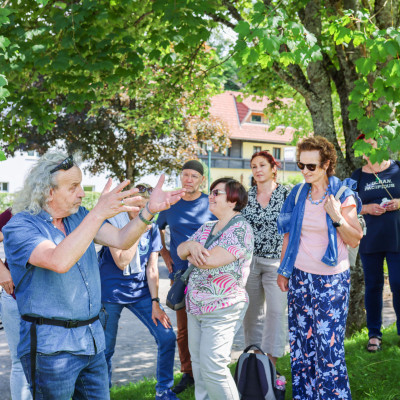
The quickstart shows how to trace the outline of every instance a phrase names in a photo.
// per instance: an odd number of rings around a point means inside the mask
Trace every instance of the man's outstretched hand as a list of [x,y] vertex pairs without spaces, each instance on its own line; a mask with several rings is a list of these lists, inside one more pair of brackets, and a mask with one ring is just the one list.
[[156,213],[161,211],[167,209],[181,199],[185,192],[184,188],[173,191],[163,191],[162,187],[165,180],[165,175],[162,173],[157,184],[153,190],[148,203],[148,207],[151,213]]

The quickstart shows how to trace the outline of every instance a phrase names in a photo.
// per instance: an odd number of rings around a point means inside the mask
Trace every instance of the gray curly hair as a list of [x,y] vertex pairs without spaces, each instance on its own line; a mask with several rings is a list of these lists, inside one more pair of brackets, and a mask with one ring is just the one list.
[[[39,214],[46,206],[49,196],[51,188],[57,188],[57,179],[58,171],[51,174],[50,171],[66,159],[67,155],[61,152],[49,151],[42,156],[38,161],[30,170],[24,181],[23,187],[20,191],[16,193],[15,199],[12,208],[12,213],[15,214],[22,211],[26,211],[33,215]],[[73,164],[77,165],[75,159]]]

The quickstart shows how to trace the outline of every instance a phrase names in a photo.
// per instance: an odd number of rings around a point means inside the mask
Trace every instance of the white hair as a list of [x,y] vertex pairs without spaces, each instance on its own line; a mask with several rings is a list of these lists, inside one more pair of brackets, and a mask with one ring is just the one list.
[[47,203],[51,189],[57,187],[57,178],[59,171],[52,173],[49,172],[67,158],[67,155],[63,153],[54,151],[49,151],[42,156],[38,161],[30,170],[24,181],[23,187],[20,191],[16,193],[12,208],[12,213],[15,214],[22,211],[26,211],[33,215],[39,214],[45,207]]

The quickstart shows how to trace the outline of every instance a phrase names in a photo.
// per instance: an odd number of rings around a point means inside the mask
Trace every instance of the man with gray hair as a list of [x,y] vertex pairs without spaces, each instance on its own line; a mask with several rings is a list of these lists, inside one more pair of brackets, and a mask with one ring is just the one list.
[[101,297],[100,276],[94,243],[122,249],[129,249],[146,229],[154,215],[179,200],[185,191],[163,192],[161,188],[164,180],[162,176],[152,193],[146,207],[121,230],[105,221],[121,212],[139,210],[134,205],[142,198],[132,197],[139,189],[122,190],[129,185],[129,181],[122,182],[111,191],[112,180],[108,181],[96,205],[90,212],[80,205],[85,193],[81,186],[82,174],[72,157],[53,152],[45,154],[32,169],[26,179],[22,190],[16,198],[13,208],[13,217],[3,230],[6,255],[14,284],[18,307],[22,316],[18,352],[34,398],[61,400],[76,399],[109,399],[107,367],[104,354],[105,344],[103,328],[100,322]]

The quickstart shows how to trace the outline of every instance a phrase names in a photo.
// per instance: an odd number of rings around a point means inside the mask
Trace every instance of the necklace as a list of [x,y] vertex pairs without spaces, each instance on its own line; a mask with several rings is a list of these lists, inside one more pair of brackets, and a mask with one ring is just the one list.
[[308,195],[308,199],[311,203],[312,204],[317,205],[323,202],[323,201],[326,197],[330,188],[330,186],[329,184],[324,194],[321,199],[314,201],[312,199],[311,191],[311,187],[310,187]]

